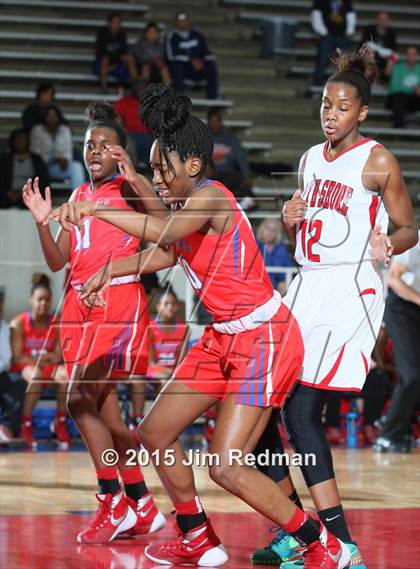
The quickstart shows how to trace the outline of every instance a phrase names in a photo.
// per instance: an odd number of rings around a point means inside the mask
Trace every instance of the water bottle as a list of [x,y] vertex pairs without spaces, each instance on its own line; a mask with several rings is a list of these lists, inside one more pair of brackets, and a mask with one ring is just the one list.
[[347,448],[358,448],[358,414],[355,410],[350,410],[346,416],[347,438]]

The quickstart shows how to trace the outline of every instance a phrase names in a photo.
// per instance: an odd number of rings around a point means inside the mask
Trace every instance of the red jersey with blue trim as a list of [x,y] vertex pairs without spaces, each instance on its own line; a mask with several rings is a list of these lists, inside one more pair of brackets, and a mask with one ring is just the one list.
[[154,355],[154,361],[156,365],[173,368],[177,365],[181,350],[188,328],[186,324],[177,322],[173,325],[168,326],[161,323],[156,318],[150,325],[150,338]]
[[[128,234],[116,227],[94,217],[87,217],[83,219],[84,228],[82,232],[74,225],[71,235],[71,250],[70,254],[71,280],[71,285],[83,284],[97,271],[112,261],[136,254],[139,248],[140,240]],[[72,196],[71,201],[87,201],[124,210],[132,210],[123,196],[121,190],[124,179],[121,175],[117,175],[97,189],[92,191],[90,183],[83,184],[77,188]]]
[[222,183],[207,179],[206,184],[222,191],[232,205],[234,216],[232,225],[226,233],[205,235],[197,231],[178,241],[176,245],[178,260],[191,284],[203,304],[212,316],[215,322],[221,322],[238,319],[249,314],[254,310],[268,301],[273,295],[273,287],[266,271],[263,259],[258,247],[249,221],[233,195]]
[[42,328],[35,326],[30,312],[24,312],[17,317],[23,321],[23,338],[22,355],[36,357],[34,356],[44,355],[48,353],[54,352],[58,336],[56,326],[54,326],[54,317],[49,314],[47,325]]

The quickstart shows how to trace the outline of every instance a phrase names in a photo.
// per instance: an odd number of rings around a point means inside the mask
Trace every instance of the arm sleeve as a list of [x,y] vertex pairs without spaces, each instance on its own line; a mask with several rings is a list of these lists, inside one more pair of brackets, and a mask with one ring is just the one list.
[[232,143],[232,148],[234,152],[235,158],[240,172],[243,177],[249,177],[250,173],[249,165],[246,153],[239,139],[233,136]]
[[56,141],[56,145],[54,154],[56,158],[65,158],[70,165],[73,159],[73,151],[72,138],[70,128],[65,125],[61,125],[60,132],[57,137]]
[[352,11],[346,13],[346,34],[350,36],[354,34],[356,26],[357,21],[357,17],[356,12]]
[[5,321],[0,321],[0,373],[9,369],[11,359],[12,355],[11,353],[10,334],[10,330],[8,325]]
[[42,129],[41,125],[35,125],[30,132],[30,151],[31,153],[40,155],[41,157],[43,156],[42,152],[43,148],[42,139]]
[[325,25],[322,14],[321,10],[315,9],[311,11],[311,24],[313,29],[315,33],[322,36],[326,36],[328,33],[327,27]]
[[214,56],[208,44],[207,40],[203,34],[199,32],[197,32],[198,39],[199,43],[199,51],[200,57],[201,57],[206,61],[210,60],[214,60]]
[[187,54],[184,53],[180,47],[180,36],[173,31],[172,31],[167,34],[165,44],[165,55],[168,62],[172,62],[179,61],[188,62],[189,58]]
[[106,55],[107,53],[106,44],[107,46],[105,34],[104,33],[105,29],[99,29],[97,33],[96,44],[96,54],[97,58],[99,58]]

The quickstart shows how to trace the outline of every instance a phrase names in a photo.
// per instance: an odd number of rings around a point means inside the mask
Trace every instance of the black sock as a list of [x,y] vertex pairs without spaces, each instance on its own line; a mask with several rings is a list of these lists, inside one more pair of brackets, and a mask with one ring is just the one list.
[[348,543],[353,543],[347,524],[342,506],[340,505],[334,507],[323,510],[318,512],[319,517],[322,522],[330,532],[343,542]]
[[177,514],[176,517],[177,523],[182,533],[185,534],[189,531],[197,527],[206,521],[207,517],[204,511],[196,514]]
[[104,479],[98,479],[99,494],[116,494],[120,489],[119,479],[111,479],[110,480]]
[[302,505],[298,494],[296,490],[296,488],[291,495],[290,494],[289,498],[297,507],[303,511],[304,510]]
[[296,540],[300,545],[304,547],[319,540],[320,532],[320,527],[318,522],[310,517],[296,532],[289,532]]
[[140,499],[148,492],[148,490],[144,481],[140,482],[132,483],[124,483],[124,487],[126,495],[133,500],[137,502]]

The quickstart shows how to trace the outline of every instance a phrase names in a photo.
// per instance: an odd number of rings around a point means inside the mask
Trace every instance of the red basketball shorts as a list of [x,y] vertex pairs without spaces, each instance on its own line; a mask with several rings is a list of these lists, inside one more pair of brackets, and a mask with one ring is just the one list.
[[112,371],[112,377],[136,375],[142,375],[146,373],[149,354],[149,340],[148,327],[149,321],[147,299],[143,286],[138,283],[130,283],[111,286],[105,291],[105,308],[100,307],[88,308],[79,299],[80,293],[72,289],[67,295],[64,303],[60,328],[60,334],[64,360],[67,372],[71,378],[74,366],[88,365],[101,358],[104,366]]
[[178,381],[200,392],[223,400],[233,393],[237,404],[265,407],[280,407],[290,392],[301,369],[304,353],[303,342],[298,324],[286,306],[282,304],[279,310],[272,319],[254,329],[231,335],[218,332],[211,326],[206,327],[200,341],[193,346],[174,374],[174,381]]

